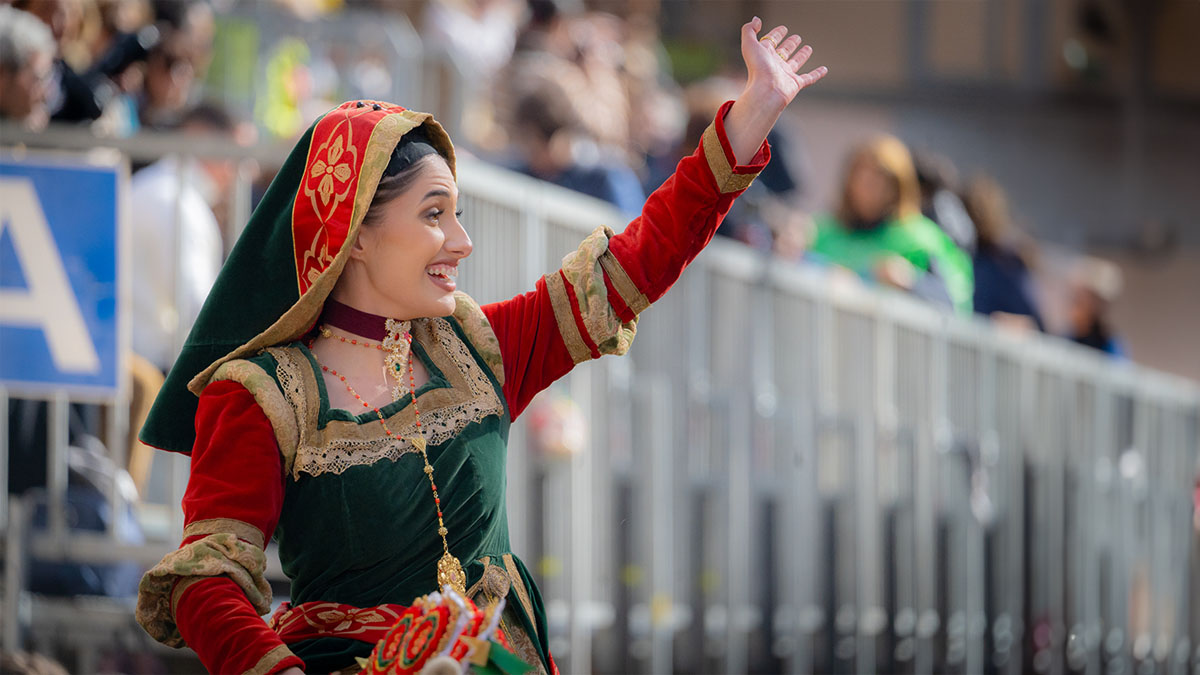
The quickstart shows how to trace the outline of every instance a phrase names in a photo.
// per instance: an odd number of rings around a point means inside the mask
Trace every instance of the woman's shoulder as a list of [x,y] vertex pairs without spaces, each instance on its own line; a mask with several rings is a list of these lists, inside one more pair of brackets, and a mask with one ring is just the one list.
[[464,292],[459,291],[455,293],[456,307],[452,317],[459,327],[466,340],[485,363],[499,384],[504,385],[504,374],[499,341],[484,311],[476,301]]
[[270,422],[286,458],[294,450],[298,437],[298,430],[294,408],[285,396],[278,372],[278,358],[283,350],[299,350],[302,346],[297,342],[264,349],[253,355],[227,361],[217,368],[210,380],[209,385],[218,382],[235,382],[246,389]]

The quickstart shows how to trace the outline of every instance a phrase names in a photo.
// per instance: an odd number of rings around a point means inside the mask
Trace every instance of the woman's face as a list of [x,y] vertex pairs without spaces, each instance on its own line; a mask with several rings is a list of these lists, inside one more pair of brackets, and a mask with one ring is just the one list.
[[856,218],[864,222],[876,222],[887,216],[894,208],[898,198],[897,189],[892,178],[872,161],[864,158],[855,162],[848,177],[847,188],[850,208]]
[[472,242],[456,215],[458,190],[446,161],[439,156],[429,156],[421,160],[423,167],[408,189],[389,201],[371,208],[382,209],[382,214],[373,224],[362,227],[334,293],[338,300],[366,312],[399,319],[446,316],[454,312],[457,269],[458,262],[472,253]]

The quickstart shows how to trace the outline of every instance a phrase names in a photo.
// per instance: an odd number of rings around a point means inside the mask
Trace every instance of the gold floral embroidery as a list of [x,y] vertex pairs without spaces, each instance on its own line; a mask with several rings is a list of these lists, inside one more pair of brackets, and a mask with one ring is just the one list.
[[286,611],[274,613],[269,622],[269,626],[278,634],[292,633],[298,630],[307,633],[315,631],[320,635],[342,637],[353,635],[360,635],[379,628],[392,626],[399,620],[401,607],[389,605],[361,608],[330,602],[311,602],[289,607]]
[[343,153],[343,137],[339,136],[334,141],[327,155],[329,162],[318,158],[314,163],[310,171],[310,177],[319,179],[317,190],[323,204],[327,205],[334,192],[334,179],[345,184],[350,178],[352,173],[349,163],[344,162],[337,164]]
[[321,229],[317,230],[312,241],[306,251],[302,266],[302,275],[310,286],[315,284],[322,272],[330,267],[334,259],[328,252],[328,240],[325,229]]
[[[387,418],[387,426],[395,435],[388,437],[381,424],[366,424],[336,419],[328,420],[324,428],[319,428],[320,403],[316,375],[307,357],[298,347],[268,349],[278,362],[277,375],[285,398],[293,407],[300,429],[297,451],[291,463],[284,468],[297,480],[302,472],[316,477],[325,473],[338,474],[353,466],[366,465],[385,459],[395,460],[407,453],[416,451],[409,439],[417,434],[416,419],[410,404]],[[412,326],[413,338],[425,348],[451,386],[429,390],[418,397],[425,437],[431,446],[447,442],[469,424],[503,412],[503,404],[493,384],[446,318],[415,320]]]
[[[357,165],[358,149],[354,146],[352,135],[353,128],[348,119],[338,123],[331,132],[330,136],[316,151],[316,158],[311,166],[305,188],[305,193],[312,201],[313,208],[323,221],[329,218],[340,203],[346,199],[354,187],[353,176],[353,167]],[[344,155],[348,155],[347,161],[342,161]]]

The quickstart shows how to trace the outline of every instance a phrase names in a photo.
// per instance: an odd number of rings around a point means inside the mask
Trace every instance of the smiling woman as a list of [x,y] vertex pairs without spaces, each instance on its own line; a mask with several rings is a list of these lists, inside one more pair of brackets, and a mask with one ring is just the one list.
[[[503,605],[493,655],[511,650],[536,672],[554,673],[542,600],[527,568],[510,548],[505,511],[505,459],[509,426],[536,394],[583,361],[628,350],[640,312],[664,294],[711,238],[730,206],[771,158],[765,137],[789,101],[826,71],[797,74],[812,51],[780,26],[758,40],[758,18],[743,26],[740,41],[750,77],[741,97],[722,106],[695,152],[685,159],[621,235],[598,228],[527,294],[481,307],[455,287],[458,266],[473,248],[459,217],[454,155],[449,139],[433,117],[390,104],[354,100],[327,113],[304,135],[269,189],[223,269],[140,435],[147,444],[192,455],[191,474],[183,502],[186,524],[182,545],[144,576],[139,593],[138,619],[153,637],[173,646],[190,645],[213,672],[358,671],[363,657],[433,591],[470,599],[483,609]],[[291,580],[291,597],[265,625],[258,617],[272,606],[262,547],[274,537],[284,571]]]

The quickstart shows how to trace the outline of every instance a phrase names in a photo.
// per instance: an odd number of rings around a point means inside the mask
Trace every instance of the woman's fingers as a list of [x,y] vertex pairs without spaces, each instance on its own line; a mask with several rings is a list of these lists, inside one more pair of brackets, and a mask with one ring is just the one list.
[[779,46],[777,52],[782,59],[787,60],[792,57],[801,43],[801,39],[799,35],[791,35],[784,40]]
[[777,26],[759,39],[760,43],[774,51],[778,50],[787,35],[787,30],[785,26]]
[[821,66],[807,73],[795,75],[798,81],[801,89],[806,88],[824,77],[828,70],[825,66]]
[[794,73],[799,71],[809,59],[813,52],[811,45],[805,45],[797,51],[787,60],[787,64],[790,70]]

